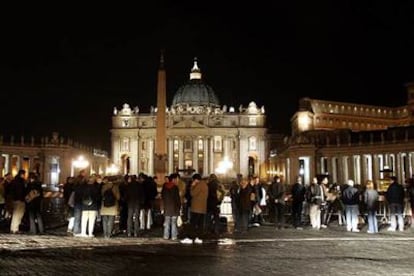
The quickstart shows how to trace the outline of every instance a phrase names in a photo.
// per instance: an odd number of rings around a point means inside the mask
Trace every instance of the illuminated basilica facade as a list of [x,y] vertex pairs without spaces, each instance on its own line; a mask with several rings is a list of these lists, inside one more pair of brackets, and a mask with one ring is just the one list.
[[[267,130],[265,126],[266,118],[264,107],[258,107],[253,101],[247,106],[232,107],[220,104],[218,96],[211,87],[203,82],[201,71],[195,59],[193,68],[191,69],[189,81],[176,91],[171,105],[165,107],[166,111],[166,159],[167,174],[181,170],[194,171],[206,176],[212,173],[228,177],[233,177],[238,173],[245,175],[266,175],[267,147]],[[111,135],[112,151],[112,162],[120,167],[122,173],[136,174],[142,172],[153,176],[155,172],[155,154],[157,119],[157,107],[152,107],[149,113],[141,113],[139,106],[133,107],[126,103],[120,108],[115,107],[113,111]],[[165,87],[165,77],[158,77],[158,88],[162,83]],[[164,70],[162,65],[159,70]]]
[[302,175],[306,183],[310,183],[311,178],[319,174],[328,174],[332,182],[342,184],[348,179],[353,179],[357,183],[363,184],[369,179],[377,183],[384,177],[384,170],[390,170],[402,183],[414,174],[414,84],[407,84],[407,105],[396,107],[388,107],[339,102],[335,102],[306,98],[302,98],[299,103],[299,109],[293,116],[291,120],[292,134],[284,139],[284,143],[278,146],[277,153],[272,155],[269,165],[274,173],[283,175],[287,183],[293,183],[298,175]]

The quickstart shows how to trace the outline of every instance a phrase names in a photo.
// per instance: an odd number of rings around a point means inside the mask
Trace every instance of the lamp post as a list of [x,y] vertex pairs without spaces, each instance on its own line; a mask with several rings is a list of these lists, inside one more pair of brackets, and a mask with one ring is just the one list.
[[223,175],[223,177],[227,177],[227,173],[233,168],[233,162],[229,160],[229,158],[228,157],[224,157],[223,160],[218,163],[218,167],[215,170],[216,173],[219,174]]
[[107,166],[106,173],[108,175],[114,175],[118,174],[119,170],[119,169],[115,164],[111,164],[108,168]]
[[84,158],[84,156],[80,155],[77,159],[73,160],[72,161],[71,175],[74,176],[75,168],[78,169],[84,169],[89,166],[89,161]]

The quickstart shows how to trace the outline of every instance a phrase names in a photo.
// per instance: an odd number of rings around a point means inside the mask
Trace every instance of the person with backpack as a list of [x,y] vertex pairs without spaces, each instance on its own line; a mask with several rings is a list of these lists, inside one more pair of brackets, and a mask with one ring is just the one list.
[[115,218],[119,211],[119,205],[120,195],[119,186],[114,184],[114,183],[109,181],[108,177],[103,177],[103,184],[101,193],[102,195],[102,200],[100,212],[102,219],[103,228],[103,232],[104,238],[108,238],[112,237]]

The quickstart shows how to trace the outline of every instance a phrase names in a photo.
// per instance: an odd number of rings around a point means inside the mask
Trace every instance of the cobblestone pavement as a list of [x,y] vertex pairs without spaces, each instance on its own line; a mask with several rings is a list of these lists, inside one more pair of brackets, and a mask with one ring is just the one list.
[[157,228],[139,238],[116,237],[112,239],[94,238],[78,238],[67,236],[63,229],[50,230],[49,235],[39,236],[0,234],[0,275],[151,275],[301,275],[414,275],[414,231],[410,229],[404,232],[388,232],[382,229],[380,234],[374,235],[363,233],[348,233],[341,227],[332,227],[318,231],[307,229],[300,231],[292,229],[275,230],[272,226],[256,227],[245,234],[239,235],[226,234],[219,238],[205,239],[202,245],[185,245],[175,242],[161,239],[161,229]]

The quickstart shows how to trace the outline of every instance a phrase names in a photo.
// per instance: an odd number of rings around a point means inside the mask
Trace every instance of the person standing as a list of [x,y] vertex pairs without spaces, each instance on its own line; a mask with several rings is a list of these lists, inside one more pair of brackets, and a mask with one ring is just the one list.
[[292,217],[293,227],[298,230],[302,230],[302,214],[303,204],[305,197],[305,188],[303,184],[302,183],[302,178],[300,175],[297,179],[296,183],[292,186],[291,192],[292,198]]
[[66,182],[63,187],[63,195],[65,206],[65,210],[68,221],[67,232],[69,233],[73,233],[74,223],[74,177],[69,176],[68,178],[67,176]]
[[317,177],[313,177],[312,182],[308,188],[307,194],[307,198],[309,202],[309,212],[310,222],[313,229],[319,230],[321,227],[321,211],[320,207],[322,202],[322,199],[323,191],[318,183],[318,181]]
[[82,187],[87,184],[87,173],[85,169],[82,169],[77,176],[74,181],[73,189],[74,193],[74,219],[73,234],[76,235],[81,233],[81,228],[82,212],[83,208],[82,199]]
[[284,215],[285,217],[285,188],[284,184],[281,183],[281,179],[280,176],[275,176],[273,181],[269,188],[269,195],[270,201],[273,205],[274,206],[275,218],[275,224],[278,229],[280,229],[284,226],[285,220]]
[[128,208],[127,227],[127,236],[130,237],[135,236],[133,237],[138,237],[139,233],[140,215],[140,211],[144,203],[145,198],[145,194],[143,182],[144,180],[142,176],[137,179],[136,175],[131,175],[127,177],[126,196],[126,200]]
[[240,230],[238,225],[239,219],[239,212],[240,214],[239,207],[239,200],[240,186],[240,182],[236,181],[232,181],[230,187],[229,192],[231,200],[232,217],[233,219],[234,227],[234,231],[238,231]]
[[404,203],[404,189],[402,185],[397,182],[397,177],[391,175],[391,183],[386,192],[386,198],[389,205],[391,224],[387,231],[396,231],[397,225],[396,216],[398,219],[398,227],[399,231],[404,231],[403,209]]
[[347,231],[357,232],[361,232],[358,228],[359,202],[359,194],[360,196],[358,189],[354,187],[354,181],[350,179],[349,179],[347,184],[349,185],[343,190],[342,195],[342,200],[345,207],[345,208]]
[[42,183],[38,180],[38,176],[34,173],[32,171],[29,175],[29,180],[27,185],[26,194],[27,196],[31,193],[38,195],[27,203],[26,207],[29,215],[30,227],[30,234],[37,234],[35,233],[44,234],[44,228],[43,221],[41,213],[41,205],[43,198],[43,192]]
[[25,211],[25,188],[26,182],[25,178],[26,170],[20,169],[10,185],[10,194],[13,201],[13,210],[11,223],[10,228],[10,232],[13,234],[19,233],[19,227],[22,221]]
[[248,231],[249,221],[251,214],[251,199],[254,192],[252,187],[247,179],[243,178],[240,182],[239,188],[237,191],[237,210],[238,212],[235,231],[241,233]]
[[216,175],[212,173],[209,177],[207,184],[208,188],[207,209],[206,224],[208,232],[218,235],[219,233],[219,223],[220,205],[222,200],[221,196],[219,197],[218,195],[224,195],[224,191]]
[[[208,187],[205,181],[202,179],[200,174],[197,173],[192,176],[191,188],[190,192],[192,200],[191,201],[191,215],[190,222],[192,229],[192,235],[194,239],[194,243],[200,244],[204,242],[200,238],[203,232],[205,216],[207,211],[207,207]],[[183,243],[193,243],[193,239],[186,238],[180,242]]]
[[101,176],[90,176],[87,183],[83,184],[81,188],[82,200],[82,210],[81,229],[81,233],[75,236],[86,237],[90,237],[90,238],[94,237],[94,232],[95,224],[98,213],[101,198],[100,193],[100,187],[96,180],[96,178]]
[[368,215],[368,229],[367,233],[378,233],[378,224],[376,214],[377,214],[378,206],[379,195],[377,191],[374,189],[374,185],[372,180],[367,180],[366,185],[366,189],[364,193],[364,203],[365,203]]
[[168,182],[164,183],[161,192],[161,198],[163,203],[164,213],[164,225],[163,238],[166,239],[176,240],[178,235],[177,224],[177,219],[180,214],[181,204],[181,200],[179,192],[179,189],[177,185],[179,178],[178,174],[174,173],[168,177]]
[[108,177],[103,177],[103,185],[101,191],[101,198],[105,200],[105,195],[111,192],[114,199],[114,202],[107,203],[103,200],[101,205],[100,214],[102,218],[102,221],[104,238],[109,238],[112,236],[113,232],[114,223],[116,215],[118,215],[119,211],[119,207],[120,195],[119,186],[114,184],[114,183],[109,181]]

